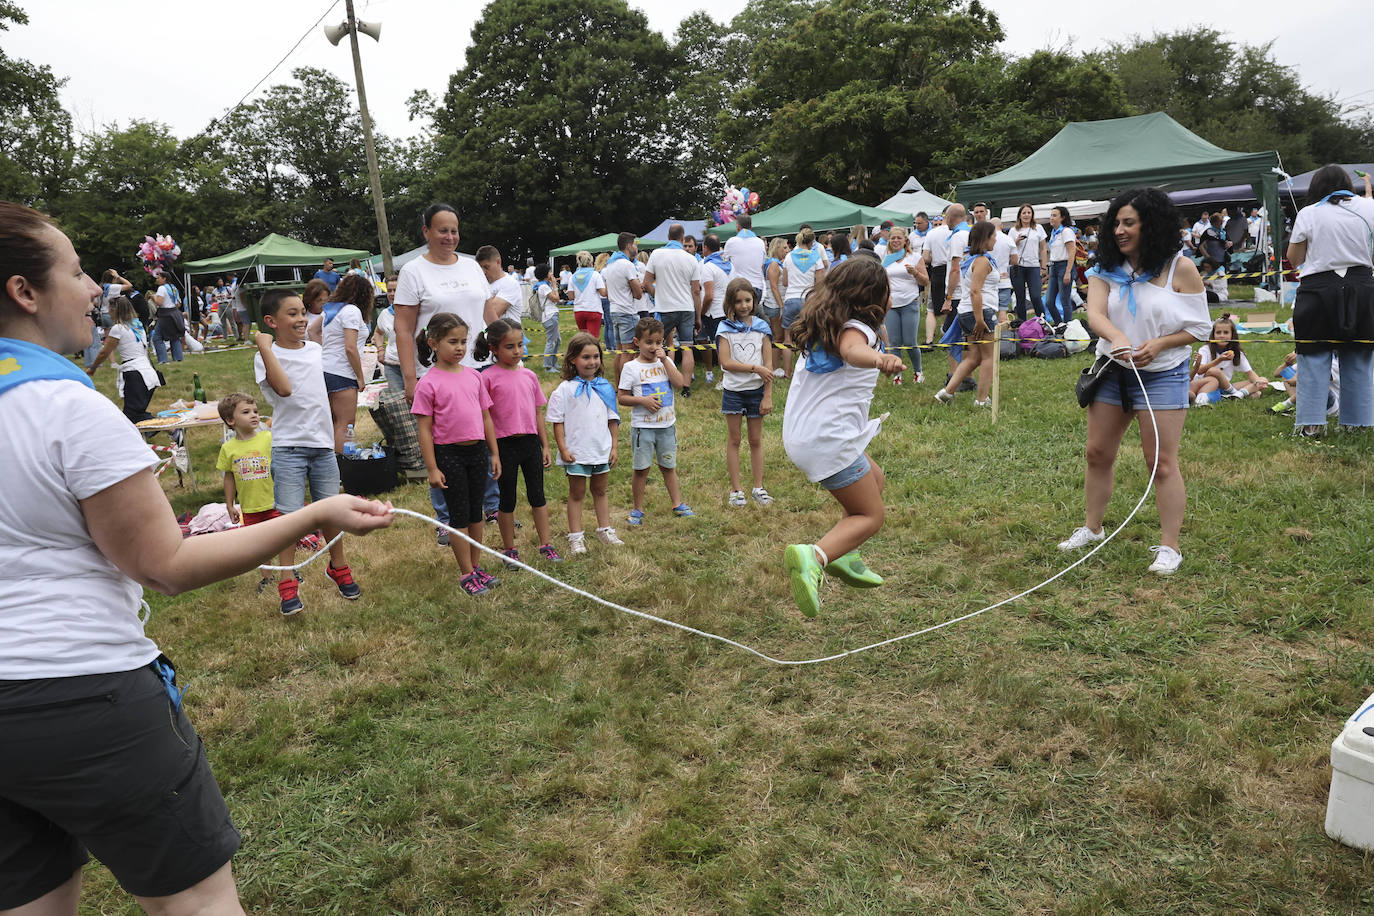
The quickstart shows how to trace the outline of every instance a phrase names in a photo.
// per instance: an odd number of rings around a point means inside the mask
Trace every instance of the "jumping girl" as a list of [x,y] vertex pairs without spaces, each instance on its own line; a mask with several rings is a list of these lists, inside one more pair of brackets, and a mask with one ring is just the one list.
[[539,541],[538,554],[547,561],[561,562],[562,558],[550,542],[549,516],[544,490],[544,471],[551,463],[543,416],[546,399],[535,372],[519,365],[524,353],[524,335],[519,321],[501,318],[491,323],[475,345],[474,356],[481,362],[494,355],[496,363],[480,373],[482,386],[491,401],[489,412],[495,432],[501,470],[499,480],[500,500],[497,518],[505,555],[514,560],[519,559],[515,544],[515,509],[518,478],[523,472],[526,492]]
[[831,492],[843,510],[843,518],[817,543],[787,546],[784,557],[795,601],[805,615],[813,616],[819,611],[819,589],[824,571],[855,587],[876,587],[884,580],[864,565],[856,549],[880,529],[884,519],[882,469],[864,453],[867,446],[882,422],[867,417],[879,371],[891,375],[902,370],[902,359],[875,349],[890,301],[890,289],[886,272],[877,260],[857,257],[837,266],[790,327],[792,339],[803,353],[795,372],[784,413],[783,442],[788,456],[809,479]]
[[[437,311],[416,341],[418,357],[421,363],[434,365],[416,385],[412,412],[417,416],[419,441],[431,486],[441,488],[449,511],[450,525],[466,528],[469,539],[481,543],[483,527],[483,495],[490,461],[490,475],[499,478],[501,469],[493,423],[489,411],[491,401],[477,370],[461,365],[467,351],[468,327],[455,313]],[[449,544],[463,573],[459,586],[469,595],[480,595],[500,582],[480,568],[480,550],[476,545],[455,537]]]
[[729,505],[741,508],[747,504],[740,480],[740,452],[742,420],[747,419],[751,469],[753,481],[752,497],[760,506],[772,505],[773,499],[763,487],[762,418],[772,412],[772,335],[768,323],[755,315],[754,290],[749,280],[738,278],[730,281],[726,289],[724,307],[726,316],[719,325],[716,339],[723,376],[722,412],[727,418],[727,467],[730,479]]

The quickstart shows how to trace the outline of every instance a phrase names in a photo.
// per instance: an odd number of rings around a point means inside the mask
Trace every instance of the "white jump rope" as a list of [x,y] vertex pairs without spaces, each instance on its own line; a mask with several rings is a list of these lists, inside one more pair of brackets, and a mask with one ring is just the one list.
[[[1159,451],[1159,436],[1156,418],[1138,369],[1132,361],[1130,366],[1140,386],[1154,431],[1154,459],[1145,491],[1125,519],[1095,547],[1076,561],[1042,582],[1017,594],[975,611],[931,626],[827,656],[795,660],[780,659],[747,645],[716,634],[624,606],[559,580],[519,560],[513,560],[495,549],[470,539],[465,531],[439,523],[431,517],[403,508],[393,509],[393,514],[409,516],[447,531],[450,535],[459,537],[500,561],[514,565],[558,587],[618,612],[670,627],[742,650],[769,663],[780,666],[799,666],[825,663],[922,636],[973,618],[1027,596],[1062,577],[1085,562],[1114,539],[1134,517],[1150,494],[1156,476]],[[303,568],[326,554],[329,547],[342,537],[342,531],[318,552],[303,562],[292,566],[262,566],[264,570],[291,571]],[[1113,351],[1113,357],[1129,351]]]

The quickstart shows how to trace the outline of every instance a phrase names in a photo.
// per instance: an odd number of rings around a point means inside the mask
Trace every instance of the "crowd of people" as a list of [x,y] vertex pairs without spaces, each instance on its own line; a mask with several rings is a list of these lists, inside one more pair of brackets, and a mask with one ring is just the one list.
[[[141,586],[172,594],[251,570],[271,554],[289,567],[299,538],[312,531],[365,533],[390,523],[389,506],[339,494],[340,419],[351,419],[365,378],[357,350],[370,330],[374,288],[366,277],[322,270],[300,294],[278,288],[262,296],[253,372],[261,398],[240,391],[219,402],[231,434],[218,460],[236,530],[184,540],[151,469],[156,461],[129,420],[144,414],[158,375],[147,354],[157,333],[175,360],[184,334],[174,284],[162,283],[139,311],[129,281],[109,271],[102,289],[83,273],[70,240],[38,212],[0,203],[0,411],[10,435],[0,439],[0,462],[17,474],[0,505],[0,620],[0,709],[26,753],[0,758],[0,906],[74,912],[89,849],[148,910],[239,912],[230,860],[240,840],[185,711],[174,666],[142,630]],[[819,538],[781,551],[794,600],[805,615],[819,613],[826,574],[853,588],[883,585],[859,550],[884,525],[884,471],[866,452],[883,419],[868,416],[879,374],[924,380],[918,336],[962,343],[962,353],[936,398],[945,403],[977,372],[975,403],[985,403],[989,332],[1008,321],[1013,300],[1061,321],[1071,315],[1079,239],[1067,213],[1050,214],[1048,234],[1023,207],[1006,233],[980,204],[900,226],[762,240],[748,226],[726,245],[671,227],[668,245],[643,258],[629,232],[600,267],[588,254],[562,283],[535,265],[530,316],[555,332],[562,302],[571,302],[578,333],[546,347],[543,368],[561,376],[550,393],[525,365],[524,295],[494,248],[460,258],[458,212],[440,203],[424,212],[426,251],[387,281],[389,304],[377,317],[383,375],[423,459],[442,542],[453,550],[463,593],[481,596],[500,582],[473,544],[448,536],[448,525],[481,542],[492,498],[505,560],[519,562],[515,533],[521,481],[543,561],[558,563],[543,474],[556,465],[568,476],[567,552],[588,552],[582,513],[589,490],[600,544],[622,546],[609,512],[608,481],[620,458],[621,410],[629,408],[633,506],[627,524],[648,525],[647,485],[656,466],[668,496],[664,516],[693,518],[678,473],[677,409],[692,390],[696,341],[709,383],[720,371],[730,508],[771,505],[760,433],[781,380],[791,378],[782,408],[782,447],[796,469],[835,498],[837,522]],[[1084,522],[1058,547],[1077,551],[1102,541],[1120,445],[1133,422],[1155,483],[1161,530],[1148,570],[1166,576],[1179,570],[1186,493],[1178,455],[1189,404],[1252,395],[1268,382],[1252,370],[1230,317],[1210,319],[1202,274],[1184,249],[1177,212],[1162,191],[1144,187],[1115,198],[1094,235],[1084,303],[1103,369],[1087,404]],[[1344,170],[1333,165],[1314,176],[1312,202],[1297,215],[1287,256],[1303,269],[1293,321],[1299,346],[1279,368],[1304,436],[1324,433],[1331,364],[1340,361],[1339,429],[1374,427],[1374,199],[1357,197]],[[360,598],[341,540],[331,546],[326,574],[344,599]],[[117,362],[125,416],[94,391],[89,377],[103,361]],[[84,374],[62,355],[92,343],[104,302],[110,329]],[[284,616],[303,609],[295,575],[285,571],[277,584]],[[746,496],[740,450],[748,441],[752,485]],[[1213,215],[1198,244],[1216,246]],[[259,401],[272,409],[272,430],[262,429]]]

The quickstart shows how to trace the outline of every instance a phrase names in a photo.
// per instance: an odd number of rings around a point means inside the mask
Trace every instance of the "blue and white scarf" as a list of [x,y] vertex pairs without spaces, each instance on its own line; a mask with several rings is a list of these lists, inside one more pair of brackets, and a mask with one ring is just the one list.
[[793,250],[789,256],[792,262],[804,273],[816,266],[822,261],[822,253],[814,248],[799,248]]
[[1095,276],[1124,287],[1128,310],[1132,318],[1137,315],[1138,306],[1133,289],[1134,285],[1150,281],[1159,275],[1159,271],[1136,274],[1128,270],[1123,266],[1119,266],[1111,270],[1106,270],[1099,264],[1087,271],[1087,277]]
[[751,229],[746,228],[739,231],[736,237],[741,239],[754,238],[758,237]]
[[94,383],[87,374],[79,369],[65,357],[37,344],[13,338],[0,337],[0,394],[27,382],[42,380],[71,380],[80,382],[89,388],[94,389]]
[[611,255],[607,262],[607,266],[614,263],[619,260],[631,261],[631,259],[622,251],[617,251]]
[[970,273],[972,266],[977,259],[985,257],[988,261],[992,272],[996,272],[999,268],[995,259],[989,252],[981,252],[969,255],[962,260],[960,267],[961,276],[966,276]]
[[908,253],[904,248],[895,252],[890,252],[884,256],[882,263],[885,268],[905,258]]
[[590,400],[594,392],[606,406],[614,410],[617,406],[617,395],[615,390],[608,380],[600,376],[596,376],[590,379],[579,377],[576,381],[574,392],[574,397],[580,397],[584,395]]
[[716,251],[704,259],[704,263],[709,264],[713,264],[728,276],[731,272],[731,264],[723,259],[722,252]]
[[772,331],[769,325],[758,316],[750,316],[748,325],[732,319],[725,319],[720,322],[719,333],[731,333],[736,334],[754,331],[771,336]]
[[590,282],[594,273],[594,269],[589,267],[581,267],[572,275],[572,282],[580,292],[586,290],[587,286]]

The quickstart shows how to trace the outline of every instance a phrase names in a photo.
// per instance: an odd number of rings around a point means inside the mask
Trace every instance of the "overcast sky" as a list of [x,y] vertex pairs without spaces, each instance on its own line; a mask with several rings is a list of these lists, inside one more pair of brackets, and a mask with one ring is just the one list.
[[[307,37],[258,91],[288,80],[291,68],[306,65],[331,70],[352,86],[353,74],[346,40],[336,49],[311,24],[324,13],[331,0],[239,0],[232,4],[195,0],[169,5],[130,0],[19,0],[31,23],[0,34],[0,43],[10,54],[51,66],[57,76],[69,79],[62,97],[81,131],[134,119],[161,120],[182,138],[194,134],[239,101],[303,35]],[[1296,68],[1304,85],[1350,105],[1374,106],[1374,66],[1347,40],[1350,28],[1366,34],[1369,0],[1308,0],[1297,20],[1287,15],[1296,6],[1271,0],[1191,2],[1172,0],[1056,4],[1001,0],[984,0],[998,15],[1008,36],[1002,50],[1021,55],[1042,47],[1093,49],[1115,40],[1204,24],[1223,29],[1235,43],[1273,43],[1276,58]],[[406,115],[405,99],[421,87],[441,97],[450,75],[461,67],[472,27],[485,5],[471,0],[355,0],[359,19],[383,23],[381,43],[362,37],[363,65],[371,109],[379,131],[401,137],[415,132]],[[670,37],[685,14],[705,5],[681,0],[630,0],[647,14],[650,26]],[[744,0],[719,0],[708,7],[716,21],[728,21],[745,6]],[[323,23],[341,22],[345,4],[340,0]],[[1123,9],[1133,14],[1126,26]]]

